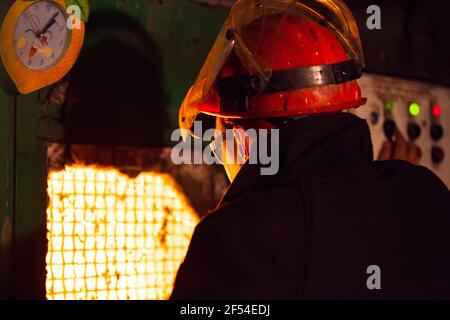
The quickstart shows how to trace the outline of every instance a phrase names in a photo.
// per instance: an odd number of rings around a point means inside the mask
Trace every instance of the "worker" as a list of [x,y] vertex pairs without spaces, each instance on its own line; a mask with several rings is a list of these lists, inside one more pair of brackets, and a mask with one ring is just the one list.
[[[216,129],[225,134],[226,129],[245,134],[235,134],[233,141],[223,139],[220,158],[232,183],[217,209],[204,218],[195,229],[187,255],[177,274],[172,299],[373,299],[450,298],[450,193],[442,181],[428,169],[402,160],[374,161],[370,132],[366,122],[346,110],[361,107],[366,103],[356,79],[361,78],[364,61],[359,33],[351,11],[339,0],[267,0],[263,1],[239,0],[234,5],[196,81],[189,91],[180,109],[180,126],[188,132],[201,113],[216,117]],[[270,149],[279,151],[279,170],[273,175],[264,175],[260,169],[265,164],[238,161],[236,154],[228,154],[229,143],[243,146],[247,160],[255,145],[245,133],[252,129],[277,132],[279,145]],[[382,159],[394,154],[395,144],[389,143],[383,147]],[[404,141],[396,130],[398,149],[404,154]]]

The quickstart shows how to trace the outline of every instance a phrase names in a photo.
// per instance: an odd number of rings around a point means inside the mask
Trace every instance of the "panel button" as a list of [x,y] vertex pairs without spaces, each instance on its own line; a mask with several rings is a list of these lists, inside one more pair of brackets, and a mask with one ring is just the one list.
[[378,123],[379,119],[379,114],[377,112],[373,111],[370,115],[370,122],[374,125],[376,125]]
[[421,129],[419,125],[416,123],[412,122],[408,124],[408,128],[407,129],[408,135],[411,140],[415,140],[419,137],[421,133]]
[[445,156],[444,151],[442,148],[435,146],[433,148],[432,146],[432,151],[431,155],[433,163],[438,164],[442,162]]
[[392,139],[394,132],[395,127],[395,123],[393,120],[387,119],[384,123],[383,125],[383,129],[386,136],[388,140],[392,141]]
[[439,140],[443,137],[444,131],[442,126],[440,125],[432,125],[430,131],[431,136],[434,141],[438,141]]

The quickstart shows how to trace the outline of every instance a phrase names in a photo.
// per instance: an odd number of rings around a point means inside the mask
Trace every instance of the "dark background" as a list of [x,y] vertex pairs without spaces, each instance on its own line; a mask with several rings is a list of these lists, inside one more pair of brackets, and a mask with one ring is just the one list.
[[[366,61],[366,71],[376,73],[416,79],[443,85],[450,86],[450,60],[450,1],[446,0],[421,1],[415,0],[378,0],[374,1],[364,0],[346,0],[355,16],[361,34]],[[373,4],[378,5],[381,9],[382,21],[380,30],[368,30],[365,24],[368,16],[366,12],[368,6]]]

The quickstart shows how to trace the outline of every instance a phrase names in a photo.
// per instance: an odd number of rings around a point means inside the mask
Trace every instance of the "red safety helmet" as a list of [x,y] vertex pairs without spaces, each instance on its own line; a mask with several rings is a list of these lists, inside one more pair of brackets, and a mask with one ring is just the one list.
[[204,113],[220,117],[233,118],[265,118],[288,117],[331,112],[358,107],[366,103],[366,99],[362,98],[360,88],[356,80],[360,77],[364,62],[359,35],[353,17],[347,7],[338,0],[310,0],[306,1],[280,0],[257,1],[259,6],[252,0],[241,0],[236,3],[204,65],[196,82],[191,88],[180,110],[180,127],[189,130],[198,113]]

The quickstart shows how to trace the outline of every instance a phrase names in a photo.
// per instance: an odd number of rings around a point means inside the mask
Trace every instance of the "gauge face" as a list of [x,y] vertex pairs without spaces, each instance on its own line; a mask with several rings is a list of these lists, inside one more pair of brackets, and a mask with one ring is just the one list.
[[64,8],[56,2],[44,0],[46,1],[38,1],[31,5],[22,13],[17,22],[14,33],[14,47],[17,58],[28,68],[34,70],[44,70],[49,68],[59,62],[66,52],[70,42],[71,32],[67,27],[67,16]]

